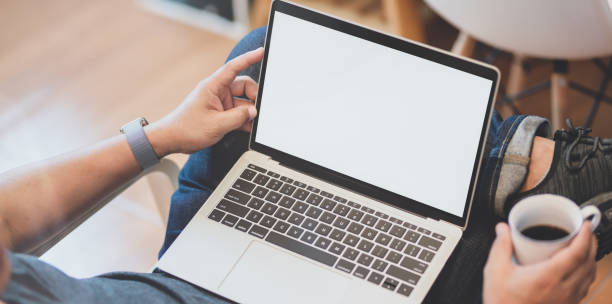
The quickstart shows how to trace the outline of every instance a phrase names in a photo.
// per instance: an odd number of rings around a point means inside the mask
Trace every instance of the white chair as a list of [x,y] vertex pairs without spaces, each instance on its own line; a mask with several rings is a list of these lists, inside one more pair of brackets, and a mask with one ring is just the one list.
[[515,54],[515,59],[512,65],[507,90],[509,94],[518,94],[522,85],[522,60],[526,57],[542,58],[555,60],[555,70],[548,84],[544,83],[542,87],[552,87],[551,109],[552,113],[551,121],[555,129],[559,128],[562,122],[567,116],[567,89],[572,88],[594,96],[594,104],[587,120],[587,127],[591,124],[601,101],[612,102],[612,98],[604,95],[606,85],[612,72],[612,63],[604,64],[602,60],[595,61],[604,72],[605,76],[597,92],[568,81],[566,74],[568,60],[599,58],[612,55],[612,0],[469,0],[424,0],[432,9],[462,32],[453,50],[458,53],[467,56],[471,55],[475,39],[492,46]]
[[[112,271],[135,271],[144,272],[149,271],[156,261],[167,222],[170,204],[170,196],[178,187],[179,166],[173,161],[165,158],[157,165],[145,171],[114,192],[99,201],[89,210],[72,222],[68,223],[54,236],[30,251],[31,255],[38,256],[69,274],[76,277],[86,277]],[[120,195],[125,193],[128,188],[140,193],[136,199],[149,201],[147,202],[134,202]],[[103,208],[112,201],[110,208]]]
[[[460,34],[453,48],[453,52],[466,56],[471,56],[476,39],[499,49],[512,52],[514,56],[506,91],[512,95],[505,101],[512,101],[541,89],[551,87],[552,91],[551,110],[553,128],[558,129],[567,114],[567,89],[572,88],[594,96],[594,103],[586,123],[591,124],[598,106],[602,100],[612,103],[612,99],[603,94],[612,73],[612,58],[607,65],[601,60],[594,60],[605,74],[598,92],[594,92],[568,80],[566,76],[568,60],[590,59],[612,55],[612,0],[430,0],[424,1],[441,16],[460,30]],[[521,92],[523,79],[523,60],[528,57],[552,59],[556,65],[551,79]],[[605,292],[612,281],[612,254],[598,262],[598,273],[603,275],[591,290],[584,303],[607,303]]]

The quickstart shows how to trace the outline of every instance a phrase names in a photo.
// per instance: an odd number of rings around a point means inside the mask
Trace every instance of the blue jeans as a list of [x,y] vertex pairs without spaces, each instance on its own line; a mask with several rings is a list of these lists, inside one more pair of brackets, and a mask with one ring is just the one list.
[[[477,197],[472,208],[471,219],[462,239],[425,300],[434,303],[463,303],[480,302],[482,286],[482,270],[487,258],[490,246],[494,238],[494,226],[498,220],[492,214],[489,207],[491,187],[498,177],[505,144],[513,135],[516,127],[525,116],[514,116],[502,121],[500,115],[495,111],[486,142],[484,165],[480,178]],[[233,132],[228,134],[214,146],[191,155],[179,176],[179,188],[173,195],[165,240],[159,255],[164,253],[203,204],[231,167],[247,149],[248,135],[243,132]],[[230,53],[228,60],[254,49],[263,46],[266,28],[260,28],[255,30],[241,40]],[[259,62],[241,73],[257,80],[259,75],[260,66]]]

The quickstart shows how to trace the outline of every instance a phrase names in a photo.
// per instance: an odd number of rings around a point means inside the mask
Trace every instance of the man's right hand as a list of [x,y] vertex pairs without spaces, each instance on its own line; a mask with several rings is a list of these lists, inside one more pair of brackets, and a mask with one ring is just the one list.
[[192,153],[210,147],[221,139],[224,135],[233,130],[250,131],[252,122],[257,112],[253,103],[236,97],[246,96],[250,100],[254,101],[257,97],[258,85],[254,80],[247,76],[236,77],[239,73],[262,59],[264,52],[263,47],[244,54],[235,58],[216,71],[213,75],[200,82],[179,107],[159,121],[153,123],[145,128],[148,138],[156,153],[160,158],[172,153]]
[[488,304],[509,303],[577,303],[587,294],[589,287],[594,280],[596,271],[595,257],[597,250],[597,241],[591,232],[590,223],[586,222],[570,244],[545,261],[530,265],[517,265],[512,260],[513,248],[509,228],[505,223],[501,223],[496,226],[497,237],[491,249],[484,271],[483,302]]

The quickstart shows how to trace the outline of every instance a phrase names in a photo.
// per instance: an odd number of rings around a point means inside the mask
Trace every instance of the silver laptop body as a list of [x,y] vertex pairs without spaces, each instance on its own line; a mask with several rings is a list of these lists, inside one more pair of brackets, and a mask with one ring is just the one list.
[[257,105],[259,114],[254,123],[249,150],[244,153],[158,263],[160,269],[230,300],[242,303],[417,303],[423,300],[459,241],[467,224],[500,74],[495,68],[414,42],[392,37],[285,1],[274,1],[271,9]]

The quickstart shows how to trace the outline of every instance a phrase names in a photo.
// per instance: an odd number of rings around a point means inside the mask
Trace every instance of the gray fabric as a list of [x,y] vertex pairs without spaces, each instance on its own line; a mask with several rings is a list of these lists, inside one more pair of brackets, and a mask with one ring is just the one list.
[[149,304],[162,303],[228,303],[209,292],[168,275],[159,273],[137,273],[117,272],[87,279],[79,280],[71,277],[54,267],[31,256],[20,254],[9,253],[11,265],[11,279],[1,299],[8,303],[145,303]]
[[510,195],[519,191],[527,176],[530,157],[533,140],[535,136],[550,137],[550,128],[547,120],[543,118],[535,116],[529,116],[521,121],[510,141],[504,155],[503,162],[494,200],[495,214],[503,218],[504,214],[504,204]]

